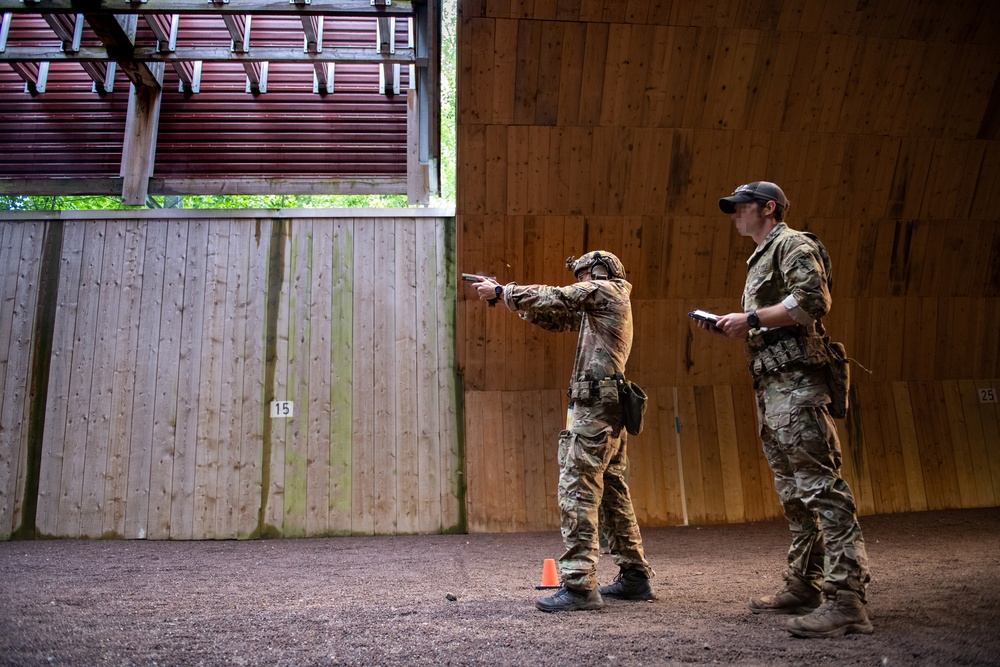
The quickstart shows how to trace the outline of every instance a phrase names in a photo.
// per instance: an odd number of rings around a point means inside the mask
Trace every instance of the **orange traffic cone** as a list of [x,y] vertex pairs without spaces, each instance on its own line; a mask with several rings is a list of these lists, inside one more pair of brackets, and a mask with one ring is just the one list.
[[545,559],[543,563],[542,583],[535,587],[539,590],[560,588],[560,583],[559,578],[557,573],[556,564],[554,559]]

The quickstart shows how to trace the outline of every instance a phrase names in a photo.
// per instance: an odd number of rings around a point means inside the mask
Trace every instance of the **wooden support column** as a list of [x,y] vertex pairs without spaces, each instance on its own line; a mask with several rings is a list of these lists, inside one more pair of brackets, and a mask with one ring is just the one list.
[[418,115],[417,92],[411,88],[407,93],[407,200],[409,205],[429,205],[430,201],[429,173],[427,164],[419,161],[419,130],[420,122]]
[[145,205],[149,179],[153,174],[164,68],[164,63],[151,63],[149,67],[158,84],[157,86],[136,86],[133,82],[130,91],[123,149],[121,174],[123,178],[122,203],[126,205]]

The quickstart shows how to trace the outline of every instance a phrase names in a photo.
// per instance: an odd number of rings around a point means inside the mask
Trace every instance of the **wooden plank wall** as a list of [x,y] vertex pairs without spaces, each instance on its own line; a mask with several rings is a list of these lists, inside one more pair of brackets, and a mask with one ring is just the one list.
[[[84,218],[82,214],[51,215],[43,221],[0,220],[3,309],[0,315],[0,429],[0,536],[184,539],[428,533],[462,530],[463,511],[454,355],[454,220],[432,212],[398,215],[309,211],[275,217],[264,212],[157,217],[153,214]],[[24,396],[38,368],[31,366],[40,272],[44,270],[59,271],[45,399],[34,406]],[[62,237],[58,268],[41,266],[41,238],[46,233]],[[34,450],[26,428],[34,411],[41,411],[45,427]],[[292,418],[271,419],[271,400],[294,401]],[[30,489],[34,456],[36,496],[25,497],[26,479]]]
[[[826,324],[871,374],[855,368],[851,415],[841,423],[845,474],[864,514],[1000,504],[1000,418],[996,403],[979,402],[979,389],[1000,390],[1000,92],[1000,5],[992,2],[936,3],[925,0],[744,0],[647,2],[460,0],[458,42],[458,261],[461,268],[524,283],[567,284],[564,258],[602,247],[621,256],[632,283],[637,336],[628,372],[651,394],[648,429],[629,443],[635,509],[643,525],[753,521],[781,515],[767,464],[760,452],[751,388],[740,345],[695,335],[684,313],[695,307],[725,312],[737,309],[752,241],[737,235],[716,201],[742,183],[765,178],[780,183],[791,200],[790,223],[821,235],[835,261],[835,306]],[[458,360],[465,387],[469,530],[492,531],[555,529],[556,442],[564,418],[574,339],[530,329],[508,313],[481,307],[464,293],[459,296]]]

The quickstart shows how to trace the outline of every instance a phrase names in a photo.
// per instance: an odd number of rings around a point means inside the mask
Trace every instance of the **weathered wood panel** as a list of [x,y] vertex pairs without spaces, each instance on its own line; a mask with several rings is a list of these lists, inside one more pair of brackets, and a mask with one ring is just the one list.
[[[792,201],[790,224],[820,234],[834,259],[834,308],[825,324],[870,374],[855,366],[854,412],[839,425],[844,447],[844,473],[854,487],[862,514],[997,503],[992,452],[1000,451],[994,404],[979,404],[975,389],[995,385],[1000,371],[1000,144],[996,81],[1000,78],[1000,46],[987,35],[1000,19],[997,3],[868,2],[805,0],[643,3],[469,2],[460,2],[458,92],[458,259],[463,271],[477,271],[522,283],[566,284],[563,257],[602,247],[622,257],[633,285],[636,338],[628,373],[651,394],[653,417],[643,434],[629,442],[636,509],[643,524],[758,520],[781,515],[770,473],[760,450],[753,397],[740,346],[696,334],[684,314],[693,307],[726,312],[737,310],[752,242],[738,235],[715,201],[741,183],[763,178],[780,183]],[[469,527],[474,530],[535,529],[532,518],[516,523],[522,506],[538,504],[537,453],[553,468],[560,421],[524,429],[538,392],[564,393],[573,353],[573,335],[557,336],[529,328],[505,312],[485,308],[466,294],[458,296],[458,361],[465,388],[469,497]],[[501,446],[524,454],[524,490],[485,477]]]
[[[0,222],[4,308],[0,325],[3,441],[0,453],[2,537],[19,534],[59,537],[111,537],[175,539],[437,532],[461,529],[463,486],[453,359],[455,274],[452,220],[434,214],[348,217],[328,210],[325,215],[175,214],[163,220],[147,215],[42,214],[39,222],[24,222],[7,213]],[[33,342],[41,241],[47,227],[63,235],[51,357],[43,367],[49,382],[48,395],[34,407],[27,400]],[[24,498],[30,451],[24,424],[37,409],[45,424],[35,472],[36,497]],[[293,401],[292,418],[271,418],[270,401]],[[34,507],[35,522],[25,532],[19,507]]]
[[25,485],[29,460],[29,402],[32,398],[29,383],[34,356],[33,333],[36,323],[36,304],[38,299],[40,263],[45,226],[39,223],[26,223],[18,226],[4,225],[0,237],[0,266],[5,267],[2,285],[0,315],[0,397],[4,398],[0,410],[0,537],[8,536],[23,521]]

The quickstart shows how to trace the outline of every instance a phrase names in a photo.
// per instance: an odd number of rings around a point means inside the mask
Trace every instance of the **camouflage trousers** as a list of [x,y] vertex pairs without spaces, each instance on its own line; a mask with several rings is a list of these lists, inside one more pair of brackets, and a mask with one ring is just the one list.
[[621,567],[642,569],[650,578],[655,575],[645,558],[641,538],[625,476],[627,464],[626,433],[622,427],[620,405],[615,401],[586,405],[574,404],[570,428],[560,433],[558,460],[560,468],[558,499],[561,516],[561,531],[566,551],[558,561],[562,583],[569,588],[587,590],[597,588],[596,570],[600,553],[598,526],[606,537],[614,562]]
[[840,442],[834,422],[825,406],[829,399],[823,368],[796,370],[758,377],[755,381],[759,423],[764,452],[774,476],[774,483],[792,534],[792,544],[788,553],[788,570],[817,586],[822,580],[839,588],[848,588],[858,593],[863,601],[869,579],[868,560],[852,491],[840,474],[842,458]]

